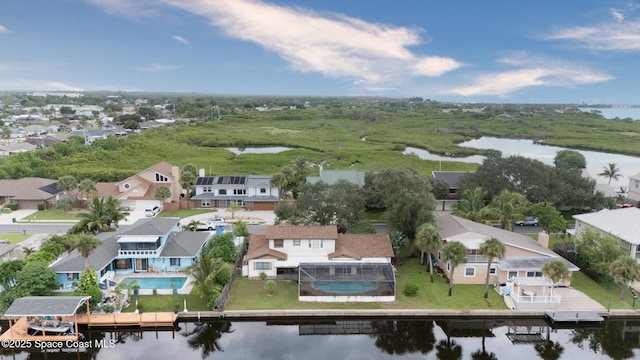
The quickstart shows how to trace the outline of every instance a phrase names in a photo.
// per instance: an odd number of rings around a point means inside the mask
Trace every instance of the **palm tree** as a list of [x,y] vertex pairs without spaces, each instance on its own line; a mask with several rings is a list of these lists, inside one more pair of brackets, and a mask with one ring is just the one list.
[[109,230],[110,219],[106,207],[104,198],[94,197],[88,206],[88,212],[82,212],[77,215],[81,220],[73,226],[72,232],[79,233],[87,233],[87,232],[95,234]]
[[429,265],[430,271],[431,283],[434,283],[433,276],[433,252],[439,250],[442,244],[442,240],[437,228],[434,224],[430,223],[426,223],[421,225],[416,235],[416,247],[420,250],[422,254],[421,259],[421,264],[423,263],[424,253],[427,252],[428,256]]
[[155,194],[155,199],[164,202],[166,199],[171,197],[171,192],[169,188],[165,186],[160,186],[156,189]]
[[622,175],[619,168],[617,168],[615,163],[608,163],[608,166],[603,167],[603,172],[597,175],[609,179],[609,183],[610,185],[612,179],[617,181]]
[[449,290],[448,295],[451,296],[452,292],[453,276],[455,268],[460,264],[465,263],[467,259],[468,249],[460,242],[456,241],[452,241],[445,244],[442,251],[442,257],[445,262],[449,262],[450,267],[449,276]]
[[270,186],[275,187],[278,189],[279,197],[284,198],[285,197],[284,190],[287,187],[288,183],[287,179],[284,173],[281,173],[283,172],[272,175],[270,179]]
[[128,210],[122,206],[121,207],[121,202],[117,199],[110,196],[105,200],[105,212],[108,218],[108,224],[109,226],[113,223],[116,228],[120,227],[119,226],[119,222],[125,219],[130,214]]
[[504,259],[505,255],[506,249],[505,245],[498,239],[493,236],[482,243],[479,248],[479,253],[485,257],[486,257],[488,262],[487,266],[487,270],[485,282],[485,289],[484,298],[487,299],[489,290],[489,282],[491,266],[494,259],[498,259],[499,260]]
[[85,270],[90,270],[89,256],[101,243],[99,239],[92,235],[86,234],[81,234],[76,236],[78,237],[77,244],[77,248],[79,252],[84,259],[85,265]]
[[555,360],[560,359],[561,355],[565,348],[558,342],[554,342],[547,340],[546,342],[540,343],[535,344],[534,348],[540,357],[541,359],[548,360]]
[[[72,176],[70,175],[66,175],[58,179],[57,186],[58,189],[61,190],[68,192],[77,188],[78,184],[77,180]],[[70,193],[66,195],[70,198],[71,198],[71,194]]]
[[484,216],[486,212],[485,207],[485,199],[487,195],[486,191],[480,187],[476,187],[476,188],[464,191],[463,197],[454,209],[453,214],[460,216],[475,222],[479,222]]
[[193,277],[193,281],[192,281],[194,292],[202,298],[209,297],[215,291],[218,286],[215,281],[216,276],[224,267],[224,263],[220,259],[211,257],[204,253],[201,253],[198,262],[191,265],[186,271],[190,275]]
[[96,185],[96,184],[93,180],[89,179],[83,179],[78,185],[78,191],[79,189],[81,195],[84,194],[88,199],[91,194],[92,194],[97,192]]
[[624,255],[611,263],[609,269],[609,274],[616,284],[620,285],[619,299],[623,301],[626,287],[633,281],[640,280],[640,263],[639,263],[628,255]]
[[488,208],[488,213],[494,216],[500,221],[502,228],[512,232],[513,222],[522,216],[523,209],[528,205],[528,201],[525,196],[519,193],[504,189],[494,198]]
[[180,177],[180,184],[187,192],[186,196],[187,200],[188,207],[190,210],[190,203],[191,189],[194,185],[196,181],[196,175],[191,172],[185,172],[183,171]]
[[558,259],[554,259],[545,263],[542,268],[542,273],[552,280],[553,284],[551,290],[551,297],[553,294],[553,290],[556,283],[562,280],[570,277],[570,272],[566,264],[562,260]]
[[235,213],[241,210],[242,208],[237,202],[233,201],[231,201],[227,209],[227,211],[231,213],[232,215],[232,219],[235,219]]

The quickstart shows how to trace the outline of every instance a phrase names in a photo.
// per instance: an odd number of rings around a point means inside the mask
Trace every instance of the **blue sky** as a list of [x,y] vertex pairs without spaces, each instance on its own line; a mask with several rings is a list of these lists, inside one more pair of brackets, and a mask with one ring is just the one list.
[[592,0],[572,1],[543,0],[531,1],[474,1],[370,0],[366,1],[320,0],[30,0],[26,1],[1,1],[0,9],[0,90],[98,90],[194,92],[216,94],[335,96],[367,95],[408,97],[415,96],[443,101],[639,104],[637,95],[640,79],[640,2]]

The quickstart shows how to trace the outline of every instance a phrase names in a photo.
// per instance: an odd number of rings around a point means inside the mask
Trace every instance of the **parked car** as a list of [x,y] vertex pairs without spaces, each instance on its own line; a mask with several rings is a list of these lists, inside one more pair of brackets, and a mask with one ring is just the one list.
[[148,217],[153,217],[157,215],[161,210],[159,206],[155,206],[145,209],[145,216]]
[[525,219],[516,221],[515,224],[519,226],[537,226],[538,224],[538,218],[534,217],[525,217]]
[[218,218],[214,218],[202,221],[199,222],[197,229],[200,230],[206,230],[210,231],[214,230],[219,226],[223,226],[227,225],[225,218],[219,217]]

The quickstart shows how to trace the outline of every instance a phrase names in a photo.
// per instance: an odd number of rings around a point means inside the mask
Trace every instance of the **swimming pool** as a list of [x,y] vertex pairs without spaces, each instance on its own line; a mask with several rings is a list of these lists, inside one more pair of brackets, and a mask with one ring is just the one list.
[[[172,288],[180,289],[185,283],[188,277],[126,277],[121,281],[133,281],[135,280],[140,287],[140,289],[174,289]],[[171,287],[173,283],[174,287]]]
[[349,294],[366,292],[376,290],[378,286],[376,282],[362,281],[315,281],[314,284],[314,288],[321,291],[331,293]]

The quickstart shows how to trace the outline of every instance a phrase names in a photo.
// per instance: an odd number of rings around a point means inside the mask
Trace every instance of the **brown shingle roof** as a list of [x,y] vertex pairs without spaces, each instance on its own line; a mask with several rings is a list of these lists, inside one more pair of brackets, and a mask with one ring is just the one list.
[[330,259],[342,257],[347,257],[357,259],[361,259],[364,257],[393,257],[394,254],[388,234],[340,234],[336,242],[336,249],[334,253],[329,254]]
[[280,260],[287,260],[287,254],[270,248],[268,246],[269,242],[264,233],[259,233],[257,232],[250,235],[250,240],[248,249],[246,254],[244,258],[244,262],[250,259],[269,258],[274,258]]
[[[56,183],[58,181],[44,178],[28,177],[30,178],[0,180],[0,196],[11,197],[16,200],[48,200],[56,195],[41,189]],[[59,193],[63,191],[53,191]]]
[[337,226],[298,226],[286,224],[272,226],[266,229],[265,235],[267,239],[337,239],[338,237]]

